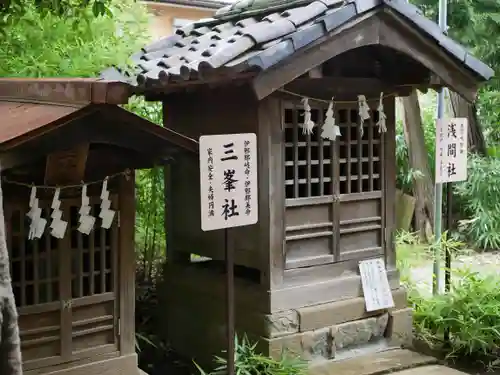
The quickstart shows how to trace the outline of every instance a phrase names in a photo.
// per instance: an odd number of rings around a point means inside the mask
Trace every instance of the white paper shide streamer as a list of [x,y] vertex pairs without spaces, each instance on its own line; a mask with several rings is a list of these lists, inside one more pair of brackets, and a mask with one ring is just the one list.
[[39,206],[39,201],[37,197],[37,189],[34,185],[31,190],[29,205],[30,209],[27,215],[30,220],[30,225],[29,229],[28,238],[30,240],[41,238],[44,232],[47,223],[46,219],[41,217],[42,213],[42,210]]
[[380,99],[379,104],[377,109],[378,113],[378,120],[376,124],[378,128],[379,133],[384,133],[387,131],[386,122],[386,116],[384,111],[383,100],[383,92],[381,92],[380,95]]
[[322,130],[321,137],[331,141],[335,141],[336,137],[341,136],[340,129],[336,124],[334,114],[334,103],[333,98],[328,107],[325,117],[325,121],[323,125]]
[[108,179],[107,176],[103,183],[101,193],[101,201],[99,217],[100,217],[102,222],[101,227],[108,230],[111,226],[116,212],[110,208],[111,206],[111,202],[109,198],[109,192],[107,188]]
[[362,138],[364,131],[363,129],[364,121],[370,119],[370,109],[365,96],[363,95],[358,95],[358,112],[360,120],[360,134]]
[[79,222],[78,231],[88,236],[94,227],[96,218],[90,215],[91,208],[90,204],[90,200],[87,194],[87,185],[84,184],[82,187],[81,198],[81,206],[79,212]]
[[59,239],[65,238],[64,237],[67,227],[68,222],[63,220],[62,219],[62,211],[60,208],[61,204],[60,197],[60,188],[56,188],[52,202],[51,207],[52,210],[51,215],[51,222],[50,226],[51,230],[51,235]]
[[312,134],[315,124],[311,119],[311,108],[309,104],[309,99],[307,98],[303,98],[302,101],[304,109],[304,121],[302,125],[302,133],[308,135]]

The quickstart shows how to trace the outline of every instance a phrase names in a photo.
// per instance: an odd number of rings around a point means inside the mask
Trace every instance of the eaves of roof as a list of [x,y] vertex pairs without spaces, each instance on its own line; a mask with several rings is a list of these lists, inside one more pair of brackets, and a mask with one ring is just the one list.
[[443,33],[437,24],[423,16],[419,9],[403,0],[297,0],[285,2],[277,2],[275,7],[264,9],[249,9],[234,13],[229,9],[213,18],[198,21],[178,30],[175,35],[161,39],[147,46],[132,57],[138,70],[130,75],[114,68],[108,69],[101,74],[105,79],[126,81],[131,84],[145,87],[158,85],[163,86],[170,82],[198,80],[217,70],[239,73],[265,70],[292,56],[296,52],[305,48],[333,31],[367,13],[378,9],[387,8],[401,16],[421,33],[431,39],[458,62],[478,77],[478,81],[487,80],[493,76],[493,70],[476,58],[465,48]]

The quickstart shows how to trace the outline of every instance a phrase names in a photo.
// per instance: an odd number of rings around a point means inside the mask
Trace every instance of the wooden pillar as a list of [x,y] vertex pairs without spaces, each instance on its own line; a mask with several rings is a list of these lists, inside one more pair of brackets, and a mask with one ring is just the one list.
[[385,206],[383,209],[385,213],[385,236],[384,234],[386,264],[388,269],[396,269],[396,251],[394,242],[395,222],[396,176],[396,158],[395,141],[396,133],[395,104],[395,98],[391,97],[384,100],[384,108],[387,119],[386,120],[387,131],[384,135],[384,181],[383,183],[385,188],[384,195],[384,202]]
[[120,350],[122,355],[135,353],[135,214],[136,210],[135,191],[135,173],[120,178],[119,191],[119,247],[120,251],[119,256],[119,265],[120,281],[119,285],[120,329]]

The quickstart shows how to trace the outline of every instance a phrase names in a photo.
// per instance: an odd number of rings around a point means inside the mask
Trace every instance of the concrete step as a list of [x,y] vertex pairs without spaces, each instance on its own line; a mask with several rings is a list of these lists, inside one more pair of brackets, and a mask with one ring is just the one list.
[[[417,369],[416,367],[439,363],[436,358],[425,355],[405,349],[393,349],[348,359],[317,362],[310,365],[309,371],[309,375],[379,375],[387,373],[392,373],[408,369]],[[447,373],[439,375],[459,375],[456,373]],[[416,373],[411,373],[408,375],[416,375]]]

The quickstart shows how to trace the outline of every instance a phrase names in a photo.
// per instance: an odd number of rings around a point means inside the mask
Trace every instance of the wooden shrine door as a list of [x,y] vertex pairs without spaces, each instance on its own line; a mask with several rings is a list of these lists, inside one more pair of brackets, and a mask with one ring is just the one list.
[[315,124],[312,134],[304,134],[301,125],[304,119],[303,105],[297,101],[284,103],[282,126],[284,134],[285,208],[285,269],[312,266],[356,259],[364,259],[383,253],[384,243],[384,170],[384,133],[379,133],[376,127],[377,112],[372,109],[372,118],[366,121],[361,132],[356,104],[348,105],[337,103],[335,107],[335,119],[340,128],[341,135],[334,141],[324,139],[321,135],[328,105],[311,101],[311,117]]
[[[83,235],[77,230],[80,200],[62,200],[63,219],[69,222],[65,238],[59,240],[50,235],[48,225],[42,239],[28,241],[29,222],[26,217],[27,208],[16,206],[6,206],[7,231],[14,292],[20,316],[19,321],[24,369],[29,370],[55,366],[103,354],[109,354],[118,351],[118,262],[118,222],[116,218],[109,231],[99,227],[99,218],[96,226],[89,236]],[[99,216],[99,200],[91,198],[93,216]],[[50,210],[44,207],[43,214],[50,222]],[[113,197],[113,206],[116,210],[117,199]]]

